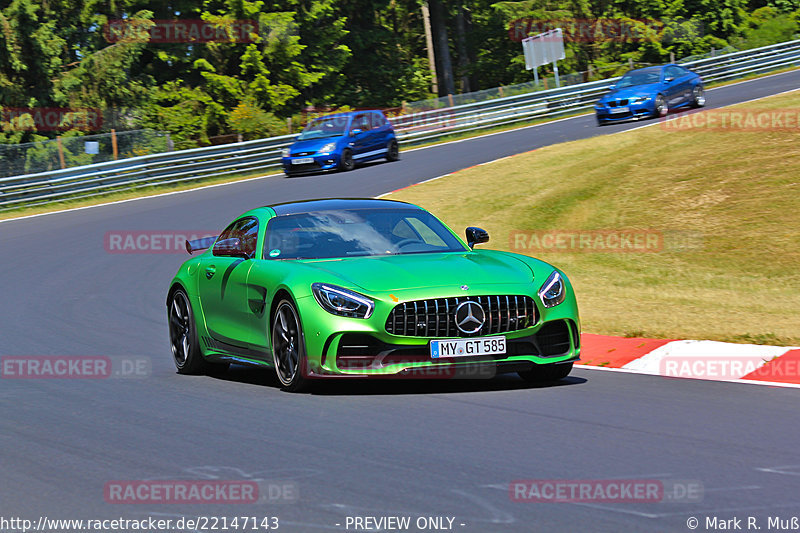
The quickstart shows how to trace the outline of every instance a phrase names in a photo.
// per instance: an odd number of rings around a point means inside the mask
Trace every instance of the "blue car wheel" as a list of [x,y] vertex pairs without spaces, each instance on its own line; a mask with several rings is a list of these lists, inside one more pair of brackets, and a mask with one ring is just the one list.
[[342,152],[339,163],[339,169],[343,171],[350,171],[355,167],[355,163],[353,159],[352,152],[349,148],[345,148]]
[[392,139],[389,143],[386,154],[386,160],[390,162],[397,161],[399,158],[399,148],[398,144],[396,140]]
[[662,117],[667,115],[669,110],[667,102],[662,94],[658,94],[655,99],[654,106],[653,117],[656,118]]
[[692,94],[692,99],[691,103],[692,107],[696,108],[703,107],[705,104],[706,99],[705,98],[704,89],[702,85],[698,85],[693,88]]

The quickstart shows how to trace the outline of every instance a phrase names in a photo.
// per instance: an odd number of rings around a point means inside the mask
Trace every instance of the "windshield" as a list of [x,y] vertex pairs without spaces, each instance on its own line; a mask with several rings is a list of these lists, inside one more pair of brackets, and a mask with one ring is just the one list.
[[394,209],[363,209],[323,211],[274,217],[268,224],[265,239],[265,259],[316,259],[437,252],[462,252],[467,249],[440,221],[427,212],[422,210],[398,208]]
[[347,130],[348,120],[348,116],[336,116],[334,117],[325,117],[316,119],[309,124],[298,137],[297,140],[305,140],[330,137],[336,137],[344,135]]
[[621,88],[630,86],[650,84],[659,82],[660,75],[659,71],[641,71],[639,72],[630,72],[624,75],[616,85],[617,88]]

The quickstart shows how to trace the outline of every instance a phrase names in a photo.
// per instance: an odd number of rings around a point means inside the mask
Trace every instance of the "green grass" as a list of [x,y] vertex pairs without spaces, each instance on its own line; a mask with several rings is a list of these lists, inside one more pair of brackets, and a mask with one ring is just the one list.
[[[489,230],[493,248],[529,253],[559,266],[572,278],[580,305],[584,332],[662,338],[700,338],[737,342],[800,345],[800,145],[797,131],[728,131],[703,129],[670,131],[657,125],[639,130],[556,145],[470,169],[394,193],[388,197],[413,202],[429,209],[459,231],[472,224]],[[664,249],[657,253],[601,253],[515,249],[510,241],[513,230],[610,230],[637,229],[664,235]],[[748,109],[800,109],[800,91],[739,106]],[[679,247],[678,240],[688,236],[691,240]]]

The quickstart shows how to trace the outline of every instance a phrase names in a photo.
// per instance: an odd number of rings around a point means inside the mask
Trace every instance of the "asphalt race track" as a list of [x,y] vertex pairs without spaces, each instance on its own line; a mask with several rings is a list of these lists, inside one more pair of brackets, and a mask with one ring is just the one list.
[[[568,379],[550,387],[532,387],[509,375],[491,381],[324,383],[315,394],[294,395],[281,392],[271,372],[236,367],[222,378],[177,376],[170,354],[164,301],[167,285],[186,254],[116,254],[105,251],[104,235],[116,231],[213,232],[247,209],[274,202],[312,197],[373,196],[465,167],[549,144],[638,127],[641,123],[596,127],[590,115],[507,133],[402,153],[400,162],[372,164],[346,173],[293,178],[273,177],[130,202],[0,223],[0,264],[2,296],[0,307],[0,356],[108,356],[116,370],[129,361],[144,361],[147,371],[104,379],[0,379],[0,517],[40,518],[170,518],[205,516],[276,516],[285,532],[345,531],[347,517],[366,516],[450,517],[453,531],[494,533],[546,531],[689,531],[686,521],[695,516],[705,532],[706,516],[722,519],[756,517],[763,531],[770,516],[787,520],[800,515],[800,460],[796,452],[800,437],[797,410],[800,390],[576,369]],[[704,489],[692,502],[630,503],[538,503],[511,501],[509,485],[513,480],[663,480]],[[260,480],[262,487],[288,488],[284,495],[256,504],[107,504],[103,487],[119,480],[209,480]],[[709,107],[727,105],[800,87],[800,70],[708,91]]]

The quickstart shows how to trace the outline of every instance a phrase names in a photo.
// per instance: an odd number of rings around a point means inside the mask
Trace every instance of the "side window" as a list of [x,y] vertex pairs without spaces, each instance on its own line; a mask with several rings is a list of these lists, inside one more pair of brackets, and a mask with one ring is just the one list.
[[371,129],[370,120],[370,113],[361,113],[354,118],[353,124],[353,128],[361,129],[363,131],[367,131]]
[[246,223],[242,225],[240,237],[243,248],[250,257],[255,256],[258,234],[258,220],[255,218],[248,218]]
[[[253,217],[245,217],[234,222],[225,229],[218,239],[217,242],[227,239],[239,238],[241,242],[243,250],[251,256],[255,255],[257,241],[258,227],[258,220]],[[216,245],[212,253],[217,256]]]
[[220,235],[217,241],[221,241],[226,239],[233,238],[234,233],[236,228],[240,221],[235,221],[229,225]]
[[379,112],[374,112],[372,115],[372,123],[374,128],[376,128],[384,126],[387,122],[383,114]]
[[665,69],[665,76],[667,77],[671,77],[675,79],[680,78],[684,74],[680,68],[675,66],[670,66]]

